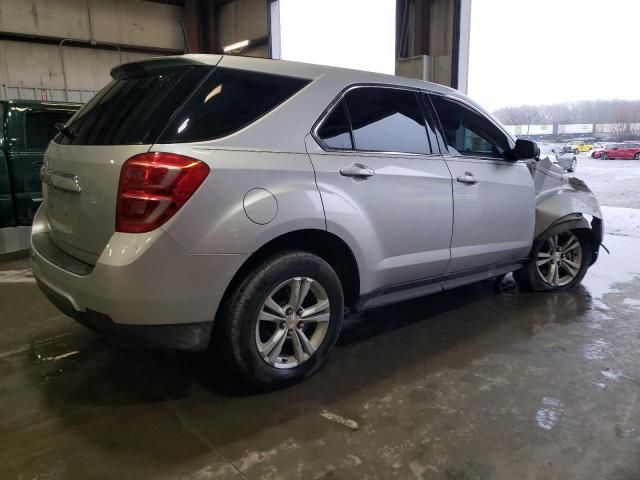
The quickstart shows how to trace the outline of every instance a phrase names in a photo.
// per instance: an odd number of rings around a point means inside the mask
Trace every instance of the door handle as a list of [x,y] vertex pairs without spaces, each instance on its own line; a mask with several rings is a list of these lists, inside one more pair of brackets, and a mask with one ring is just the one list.
[[468,172],[465,172],[465,174],[460,176],[457,176],[457,181],[463,183],[470,184],[474,184],[478,183],[478,180],[474,177],[472,173]]
[[374,170],[362,164],[358,163],[354,163],[348,167],[344,167],[340,169],[340,175],[350,177],[363,177],[365,178],[373,176],[375,174]]

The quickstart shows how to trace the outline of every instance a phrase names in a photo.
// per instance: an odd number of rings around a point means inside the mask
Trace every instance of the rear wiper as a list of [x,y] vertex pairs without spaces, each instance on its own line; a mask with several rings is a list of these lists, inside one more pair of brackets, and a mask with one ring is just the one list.
[[75,140],[77,136],[75,132],[64,124],[62,123],[56,123],[55,126],[56,129],[71,140]]

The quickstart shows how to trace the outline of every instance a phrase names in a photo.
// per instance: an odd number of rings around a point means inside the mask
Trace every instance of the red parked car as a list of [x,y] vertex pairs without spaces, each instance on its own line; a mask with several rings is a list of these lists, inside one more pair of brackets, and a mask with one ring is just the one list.
[[640,144],[626,144],[610,148],[606,148],[598,152],[594,152],[593,157],[598,158],[605,160],[610,159],[631,159],[640,160]]

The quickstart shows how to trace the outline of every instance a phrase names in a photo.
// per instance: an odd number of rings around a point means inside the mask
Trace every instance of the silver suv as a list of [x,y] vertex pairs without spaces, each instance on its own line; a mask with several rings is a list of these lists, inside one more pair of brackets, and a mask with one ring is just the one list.
[[547,159],[538,161],[535,143],[512,138],[497,121],[461,93],[431,83],[371,73],[288,62],[213,55],[191,55],[125,64],[112,70],[113,81],[62,127],[47,151],[42,173],[44,201],[35,218],[31,240],[33,267],[39,286],[62,311],[90,328],[143,345],[200,351],[212,344],[241,376],[253,384],[267,387],[290,383],[312,374],[325,362],[340,332],[345,311],[361,311],[513,272],[523,289],[554,290],[575,286],[596,259],[602,236],[602,215],[593,195],[582,181],[567,177]]

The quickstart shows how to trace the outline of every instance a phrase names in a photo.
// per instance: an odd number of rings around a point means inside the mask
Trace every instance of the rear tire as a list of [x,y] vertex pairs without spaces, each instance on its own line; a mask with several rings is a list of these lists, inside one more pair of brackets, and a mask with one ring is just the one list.
[[634,156],[633,158],[636,160],[640,160],[640,152],[637,152]]
[[546,230],[534,243],[529,262],[520,270],[514,273],[514,278],[522,290],[531,291],[557,291],[571,288],[580,283],[584,277],[591,263],[593,250],[588,231],[579,229],[571,230],[561,224]]
[[325,364],[342,328],[344,309],[343,292],[339,278],[330,265],[318,256],[302,251],[286,251],[269,257],[250,273],[229,296],[216,320],[214,345],[220,348],[227,363],[246,383],[261,389],[272,389],[292,384],[312,375]]

